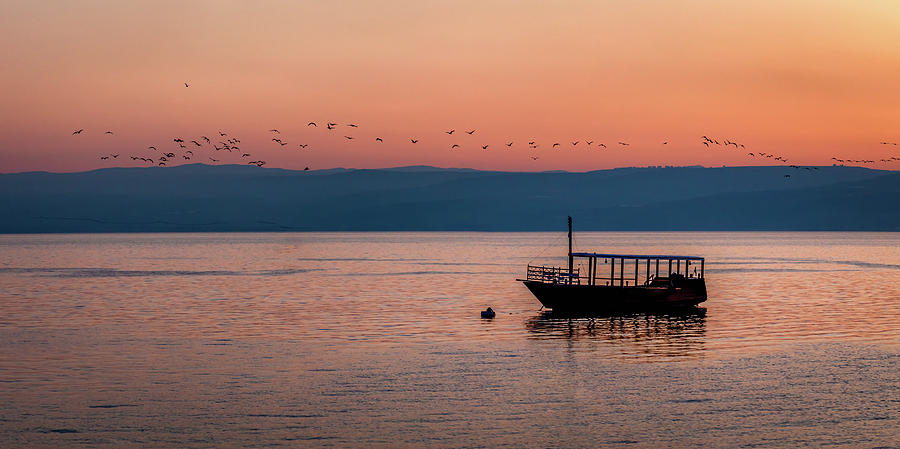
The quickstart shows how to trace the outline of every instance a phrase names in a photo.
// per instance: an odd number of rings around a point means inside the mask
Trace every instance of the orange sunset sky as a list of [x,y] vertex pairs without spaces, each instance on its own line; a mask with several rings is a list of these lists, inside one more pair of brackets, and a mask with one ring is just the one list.
[[[0,172],[84,170],[112,166],[147,166],[128,157],[152,155],[147,146],[178,152],[172,138],[218,137],[219,130],[240,139],[240,150],[234,153],[193,146],[194,158],[175,162],[246,163],[239,153],[248,153],[272,167],[299,168],[361,167],[370,168],[421,164],[508,170],[584,170],[643,165],[753,165],[778,163],[749,156],[747,152],[778,154],[799,165],[830,165],[833,158],[877,160],[900,155],[900,147],[879,143],[900,141],[900,1],[286,1],[1,1],[0,6],[2,108],[0,112]],[[747,149],[706,148],[699,136],[742,143]],[[900,169],[900,160],[865,165],[885,169]],[[270,128],[279,128],[284,146],[271,141]],[[329,120],[340,125],[332,132],[323,128]],[[98,159],[110,153],[122,154],[115,160]]]

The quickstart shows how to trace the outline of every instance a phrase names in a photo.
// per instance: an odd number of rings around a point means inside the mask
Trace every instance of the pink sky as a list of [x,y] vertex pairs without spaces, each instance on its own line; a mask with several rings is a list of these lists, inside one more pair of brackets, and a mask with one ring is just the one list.
[[[240,150],[277,168],[381,167],[420,164],[510,170],[584,170],[641,165],[760,165],[748,152],[775,153],[798,165],[830,165],[831,157],[876,160],[900,155],[900,147],[878,142],[900,140],[900,5],[895,1],[821,1],[653,1],[631,2],[597,1],[191,2],[7,1],[0,4],[3,106],[0,110],[0,173],[31,170],[74,171],[111,166],[143,166],[127,157],[152,155],[149,145],[181,154],[172,138],[195,139],[222,131],[241,139]],[[203,146],[190,162],[245,162],[247,158]],[[746,150],[708,149],[699,142],[702,135],[744,143]],[[277,145],[267,130],[275,127],[288,145]],[[897,170],[897,161],[866,165]],[[341,124],[333,132],[323,129],[328,120]],[[121,154],[117,160],[101,161],[100,155]],[[535,150],[525,144],[532,139],[541,145]]]

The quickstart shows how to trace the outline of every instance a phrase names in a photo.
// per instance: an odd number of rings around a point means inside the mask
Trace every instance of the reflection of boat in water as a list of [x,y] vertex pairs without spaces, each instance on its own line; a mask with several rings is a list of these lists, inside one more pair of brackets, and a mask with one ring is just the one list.
[[706,310],[702,308],[690,308],[682,311],[661,313],[601,314],[581,315],[565,314],[548,310],[527,321],[526,326],[533,339],[546,340],[567,340],[572,343],[583,342],[612,342],[620,354],[628,356],[648,356],[670,358],[696,355],[704,350],[705,336]]
[[[525,279],[519,279],[545,307],[558,311],[613,310],[646,310],[677,307],[691,307],[706,301],[707,295],[704,274],[704,258],[692,256],[630,255],[572,252],[572,220],[569,216],[568,249],[568,267],[538,266],[528,265]],[[587,262],[587,273],[583,273],[573,265],[576,258]],[[660,275],[661,261],[664,265],[664,275]]]

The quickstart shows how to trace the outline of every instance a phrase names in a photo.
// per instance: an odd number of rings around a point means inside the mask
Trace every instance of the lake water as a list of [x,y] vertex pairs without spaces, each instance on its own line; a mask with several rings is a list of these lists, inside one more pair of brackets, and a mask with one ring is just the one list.
[[[697,313],[561,319],[542,313],[536,299],[517,281],[530,261],[565,263],[564,233],[322,233],[210,234],[0,235],[0,447],[305,447],[309,446],[558,447],[900,447],[900,233],[577,233],[576,249],[619,253],[700,255],[706,257],[709,299]],[[489,305],[498,312],[494,320],[480,320],[478,312]]]

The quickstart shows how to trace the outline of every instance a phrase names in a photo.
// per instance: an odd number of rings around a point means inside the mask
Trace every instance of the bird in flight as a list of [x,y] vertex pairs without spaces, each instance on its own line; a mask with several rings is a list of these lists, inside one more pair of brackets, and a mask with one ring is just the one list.
[[114,159],[117,158],[118,158],[119,154],[113,154],[111,155]]
[[214,162],[218,162],[220,160],[216,159],[210,157],[209,159]]
[[354,138],[351,136],[344,136],[347,140],[351,140]]
[[307,144],[300,144],[299,147],[300,149],[304,149],[309,145]]
[[355,124],[350,123],[352,124],[347,124],[347,126],[357,128],[358,126],[359,125]]
[[477,130],[474,129],[470,131],[464,131],[468,134],[471,135]]
[[112,135],[115,134],[111,131],[107,131],[103,134],[108,134]]
[[307,126],[316,126],[317,128],[317,124],[314,122],[309,122]]
[[593,141],[586,141],[586,143],[588,146],[592,145]]
[[527,143],[530,145],[535,145],[535,141],[531,141]]
[[490,146],[488,145],[482,145],[482,149],[485,150]]
[[668,141],[665,141],[661,144],[666,145],[668,144]]
[[309,171],[310,169],[308,166],[304,168],[304,171]]
[[280,135],[280,131],[277,129],[270,129],[269,132],[279,133]]
[[455,148],[459,148],[460,146],[457,144],[453,144],[451,147],[451,149]]
[[597,145],[604,148],[608,148],[607,147],[604,143],[600,143],[600,144]]
[[512,140],[510,143],[509,141],[506,145],[507,147],[511,147],[513,144]]
[[706,141],[701,142],[708,147],[709,147],[709,143]]
[[445,131],[446,134],[451,135],[455,132],[455,129],[451,129],[450,131]]
[[540,158],[535,156],[531,156],[529,157],[533,160],[536,160]]
[[620,141],[617,143],[620,145],[627,146],[630,144],[625,142]]
[[195,144],[197,146],[201,146],[201,145],[198,141],[194,140],[191,140],[191,142]]
[[227,134],[220,131],[219,134],[221,136],[227,136]]
[[209,138],[205,136],[201,136],[202,139],[204,140],[208,143],[210,143],[210,139]]
[[553,147],[557,147],[561,144],[558,143],[555,143],[551,146]]
[[72,133],[73,135],[77,134],[81,134],[84,130],[85,129],[81,129],[77,130]]
[[375,140],[376,142],[380,142],[383,143],[383,139],[379,137],[376,137]]
[[158,149],[154,146],[150,146],[146,148],[148,148],[148,149],[152,150],[156,150]]
[[186,82],[185,81],[184,85],[187,89],[189,86],[190,85]]
[[418,141],[418,139],[410,139],[413,144],[417,143]]
[[249,153],[245,153],[240,156],[242,157],[249,157],[250,155]]

